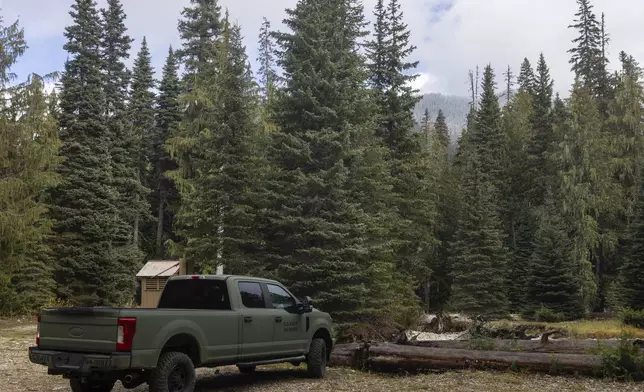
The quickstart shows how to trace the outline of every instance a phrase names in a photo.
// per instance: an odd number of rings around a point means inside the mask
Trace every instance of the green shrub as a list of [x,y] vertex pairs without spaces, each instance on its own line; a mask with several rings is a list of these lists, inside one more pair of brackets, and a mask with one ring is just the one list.
[[615,379],[625,381],[644,381],[644,353],[640,350],[640,346],[631,342],[628,338],[624,337],[620,339],[620,343],[618,347],[613,349],[605,348],[601,349],[600,352],[602,358],[603,370],[604,376]]
[[633,326],[637,328],[644,329],[644,310],[638,310],[626,309],[621,312],[620,317],[623,324]]
[[543,307],[535,311],[534,316],[535,321],[544,322],[560,322],[565,320],[565,315],[562,313],[557,313],[550,309]]

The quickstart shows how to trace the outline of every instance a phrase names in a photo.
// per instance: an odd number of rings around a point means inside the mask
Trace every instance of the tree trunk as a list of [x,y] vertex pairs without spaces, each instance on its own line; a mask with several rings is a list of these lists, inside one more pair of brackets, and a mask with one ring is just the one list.
[[163,230],[165,211],[165,207],[166,199],[165,192],[161,191],[160,194],[158,209],[157,223],[156,238],[156,253],[157,257],[162,258],[164,257],[163,238]]
[[506,370],[510,368],[544,372],[593,374],[602,368],[602,361],[600,356],[592,355],[513,352],[421,347],[398,345],[385,343],[376,345],[348,345],[337,347],[331,355],[331,365],[347,365],[360,369],[364,368],[380,371],[408,371],[412,372],[431,369],[461,369],[465,368]]
[[[578,354],[587,354],[591,348],[617,348],[621,342],[617,340],[596,341],[592,340],[551,340],[544,344],[539,340],[524,340],[496,339],[490,341],[489,350],[518,352],[555,353]],[[475,342],[467,340],[433,340],[429,341],[413,341],[406,343],[406,345],[420,347],[426,347],[448,349],[478,349]]]
[[133,243],[138,249],[139,245],[139,230],[140,218],[138,214],[135,216],[133,228]]

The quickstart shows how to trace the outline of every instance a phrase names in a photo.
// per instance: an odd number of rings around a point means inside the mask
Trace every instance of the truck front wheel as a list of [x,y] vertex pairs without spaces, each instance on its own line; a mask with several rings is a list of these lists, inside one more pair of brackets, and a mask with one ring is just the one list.
[[150,378],[149,385],[150,392],[193,392],[195,387],[196,375],[194,365],[191,359],[186,354],[179,352],[168,352],[161,355],[156,368]]
[[327,361],[327,357],[326,352],[327,348],[324,339],[318,338],[314,338],[311,343],[310,348],[307,359],[307,370],[310,376],[317,378],[322,378],[325,376]]
[[93,381],[82,383],[79,379],[73,378],[70,381],[70,385],[72,392],[109,392],[114,388],[115,381]]

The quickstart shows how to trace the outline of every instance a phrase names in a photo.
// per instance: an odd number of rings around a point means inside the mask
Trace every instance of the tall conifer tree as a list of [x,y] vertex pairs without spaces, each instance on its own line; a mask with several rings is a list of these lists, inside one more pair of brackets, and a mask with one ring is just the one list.
[[153,185],[153,174],[149,168],[152,164],[151,157],[152,140],[154,136],[155,118],[155,96],[152,90],[155,86],[154,75],[154,70],[151,64],[151,57],[145,36],[141,43],[141,47],[134,62],[128,109],[128,119],[130,128],[129,141],[133,173],[137,177],[133,177],[133,188],[130,192],[130,207],[134,219],[133,226],[133,244],[140,247],[139,232],[142,228],[144,223],[150,221],[150,204],[147,197]]
[[530,94],[534,94],[536,77],[530,61],[525,57],[521,65],[520,73],[518,77],[517,82],[519,86],[519,91],[526,92]]
[[[0,248],[0,260],[13,262],[19,269],[13,277],[12,282],[19,300],[16,301],[20,311],[36,311],[49,302],[55,294],[55,283],[53,276],[56,260],[50,245],[53,222],[48,215],[48,207],[42,193],[58,184],[61,178],[55,171],[61,160],[57,153],[60,146],[57,123],[49,111],[48,98],[45,92],[45,78],[38,75],[32,75],[27,82],[14,89],[11,97],[12,105],[17,106],[22,114],[9,124],[3,123],[0,139],[0,170],[3,174],[0,183],[0,197],[3,207],[0,219],[2,230],[3,244]],[[13,298],[5,293],[2,297],[0,309],[6,310],[7,301]],[[3,273],[12,273],[11,265],[3,264]],[[5,122],[7,118],[1,118],[0,122]]]
[[504,245],[504,237],[502,227],[500,198],[502,187],[504,156],[504,139],[501,127],[501,113],[494,87],[494,72],[489,64],[485,69],[482,84],[480,106],[467,133],[467,141],[462,164],[460,182],[462,197],[462,207],[453,247],[453,282],[451,303],[455,309],[471,314],[500,315],[506,313],[508,303],[505,276],[507,265],[507,250]]
[[358,40],[365,35],[362,5],[353,0],[300,0],[294,9],[287,10],[286,25],[291,31],[275,34],[281,51],[278,62],[284,73],[284,86],[278,93],[276,101],[276,120],[279,130],[271,135],[273,140],[268,156],[273,166],[266,185],[265,212],[262,216],[265,248],[262,261],[268,273],[274,272],[296,292],[316,298],[321,309],[329,310],[342,324],[353,320],[354,314],[365,302],[367,279],[363,262],[366,252],[358,220],[359,204],[350,197],[349,169],[356,145],[364,136],[365,127],[370,119],[369,98],[364,86],[367,77],[362,56],[357,50]]
[[546,163],[546,153],[553,142],[552,104],[553,92],[553,84],[545,58],[542,52],[537,65],[537,75],[535,79],[534,100],[534,112],[532,120],[532,136],[528,143],[528,148],[527,173],[529,184],[529,200],[534,207],[542,205],[545,194],[545,189],[551,181],[551,175],[555,173],[549,173]]
[[638,310],[644,309],[644,265],[643,261],[644,251],[644,181],[641,180],[642,176],[641,161],[640,163],[638,183],[639,187],[634,207],[634,211],[632,220],[630,224],[623,258],[623,263],[621,267],[619,276],[620,280],[619,292],[621,299],[621,305]]
[[[174,182],[181,193],[182,202],[178,214],[183,214],[186,219],[176,219],[175,232],[180,235],[201,229],[191,226],[194,221],[187,215],[197,213],[190,201],[195,188],[192,183],[198,174],[197,159],[208,159],[200,145],[199,138],[205,135],[213,124],[209,122],[212,118],[216,103],[209,99],[203,99],[202,94],[208,94],[218,70],[218,50],[220,46],[222,22],[221,17],[221,8],[216,0],[190,0],[191,7],[185,7],[178,25],[178,29],[182,40],[182,49],[177,52],[177,57],[184,62],[183,91],[180,102],[184,108],[184,115],[178,128],[166,142],[171,151],[171,157],[177,161],[178,168],[167,173]],[[171,242],[171,251],[174,255],[188,257],[184,253],[192,240],[186,236],[181,243]],[[218,219],[219,211],[209,211],[213,214],[213,219]],[[211,257],[219,254],[211,248]],[[212,241],[219,241],[216,237]]]
[[398,208],[402,219],[402,226],[397,228],[398,236],[403,240],[397,252],[399,266],[407,271],[411,271],[416,278],[425,280],[430,271],[430,255],[435,242],[432,233],[436,215],[436,199],[431,188],[432,179],[437,169],[431,167],[431,160],[422,149],[418,135],[413,133],[414,121],[412,111],[419,99],[414,90],[408,85],[417,77],[408,73],[417,66],[417,62],[409,62],[408,58],[416,48],[410,44],[410,32],[403,20],[403,13],[398,0],[390,0],[386,5],[384,0],[379,0],[375,6],[376,28],[373,40],[367,43],[369,58],[370,86],[375,97],[378,121],[376,134],[389,149],[389,160],[392,175],[397,179],[393,186]]
[[69,55],[61,81],[59,122],[62,145],[59,154],[66,158],[58,170],[62,177],[62,183],[52,191],[52,217],[56,219],[54,251],[58,260],[56,279],[60,296],[78,305],[92,305],[111,304],[118,300],[109,282],[115,279],[115,273],[119,268],[111,256],[118,228],[117,222],[118,210],[112,187],[109,128],[105,126],[105,101],[101,51],[101,24],[94,0],[77,0],[71,7],[72,24],[65,29],[66,43],[64,47]]
[[561,213],[556,206],[549,188],[547,188],[544,197],[544,204],[538,208],[538,223],[533,242],[534,251],[530,260],[529,271],[526,288],[526,299],[528,303],[528,313],[532,313],[542,308],[547,309],[568,319],[575,319],[583,315],[583,309],[578,282],[575,278],[576,270],[572,249],[572,245]]
[[139,221],[142,208],[141,194],[145,193],[137,168],[138,160],[136,144],[133,137],[131,124],[128,120],[127,102],[130,74],[123,63],[128,59],[132,40],[127,34],[125,23],[126,17],[120,0],[108,0],[108,8],[101,10],[102,18],[101,55],[103,75],[103,86],[105,102],[104,109],[105,122],[110,140],[110,157],[112,186],[115,192],[117,213],[114,218],[115,227],[111,255],[112,268],[110,272],[113,293],[117,302],[127,302],[134,293],[135,283],[134,275],[143,260],[143,253],[138,249]]
[[158,257],[167,257],[168,251],[165,246],[166,240],[179,241],[174,232],[174,216],[179,206],[179,193],[174,183],[166,173],[177,169],[177,163],[170,156],[166,150],[166,142],[178,131],[180,122],[182,118],[182,109],[179,99],[181,92],[181,86],[178,74],[178,67],[176,55],[170,46],[163,70],[156,105],[155,122],[156,126],[149,142],[149,150],[152,175],[151,184],[152,209],[156,217],[154,254]]
[[602,210],[601,201],[609,187],[605,143],[601,130],[601,122],[596,101],[593,99],[592,90],[584,87],[578,78],[573,88],[570,105],[570,113],[566,122],[556,128],[556,136],[559,143],[551,156],[554,166],[559,173],[557,181],[560,185],[559,197],[562,202],[562,211],[568,225],[573,247],[573,256],[576,263],[576,276],[579,280],[579,285],[586,310],[594,304],[597,297],[597,284],[593,271],[593,260],[600,235],[598,217]]
[[275,90],[277,81],[277,74],[275,70],[275,50],[273,38],[271,35],[271,23],[265,18],[263,18],[258,41],[259,47],[259,52],[257,60],[259,64],[259,69],[258,73],[260,89],[262,97],[263,104],[268,104]]

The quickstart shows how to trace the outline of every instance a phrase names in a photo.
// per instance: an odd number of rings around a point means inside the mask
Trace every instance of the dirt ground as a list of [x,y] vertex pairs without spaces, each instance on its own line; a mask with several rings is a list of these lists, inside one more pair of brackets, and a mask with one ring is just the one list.
[[[507,372],[472,372],[468,371],[410,376],[389,376],[365,373],[341,368],[330,368],[325,380],[312,380],[307,378],[303,370],[290,367],[267,367],[258,369],[257,373],[252,375],[240,375],[235,368],[203,369],[198,370],[197,392],[241,391],[284,392],[319,391],[365,391],[382,392],[435,391],[458,392],[498,392],[533,391],[547,392],[582,391],[617,391],[621,392],[644,391],[644,384],[629,384],[584,378],[556,377],[533,374],[519,374]],[[54,391],[69,392],[68,382],[57,376],[48,376],[44,367],[31,364],[28,359],[27,348],[34,343],[35,326],[30,320],[8,322],[0,320],[0,380],[0,392]],[[118,382],[113,392],[126,391]],[[144,385],[133,391],[140,392],[148,391]]]

